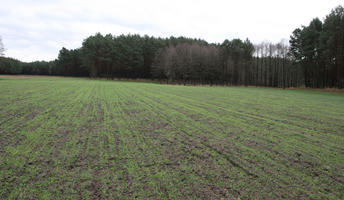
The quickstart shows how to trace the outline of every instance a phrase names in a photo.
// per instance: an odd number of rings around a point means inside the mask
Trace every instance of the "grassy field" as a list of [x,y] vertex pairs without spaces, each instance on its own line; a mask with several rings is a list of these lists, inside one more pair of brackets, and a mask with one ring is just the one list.
[[288,90],[261,88],[231,87],[199,87],[166,85],[117,81],[94,80],[71,78],[25,77],[18,78],[0,77],[0,199],[187,199],[344,199],[344,93],[325,92],[305,90]]

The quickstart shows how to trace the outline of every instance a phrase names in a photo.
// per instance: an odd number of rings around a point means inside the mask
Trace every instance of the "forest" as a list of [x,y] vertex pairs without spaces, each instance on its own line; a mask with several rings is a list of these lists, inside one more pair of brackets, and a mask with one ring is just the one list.
[[225,40],[221,43],[209,43],[205,40],[182,37],[161,38],[144,35],[132,34],[115,36],[111,34],[104,35],[98,33],[85,39],[79,49],[67,49],[63,47],[59,52],[57,59],[49,62],[41,61],[27,63],[14,59],[2,56],[0,63],[0,74],[56,75],[63,76],[102,78],[112,79],[117,78],[144,79],[152,79],[167,83],[188,84],[233,85],[246,85],[272,87],[301,87],[322,88],[329,87],[344,88],[344,9],[341,5],[334,9],[322,20],[315,18],[307,25],[295,29],[292,33],[289,41],[281,40],[278,44],[265,41],[259,44],[253,44],[249,39],[243,40],[239,39]]

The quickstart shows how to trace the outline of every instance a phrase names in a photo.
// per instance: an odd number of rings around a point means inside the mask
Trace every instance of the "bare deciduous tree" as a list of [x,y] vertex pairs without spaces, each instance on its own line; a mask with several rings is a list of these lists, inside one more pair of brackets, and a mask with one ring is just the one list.
[[6,55],[4,54],[5,50],[4,45],[2,41],[2,37],[0,35],[0,57],[4,57]]

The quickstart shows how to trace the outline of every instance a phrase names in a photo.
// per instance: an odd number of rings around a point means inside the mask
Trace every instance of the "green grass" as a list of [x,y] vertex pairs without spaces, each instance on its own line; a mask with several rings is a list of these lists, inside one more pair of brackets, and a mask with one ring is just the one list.
[[344,93],[334,93],[304,90],[290,90],[237,87],[196,87],[113,81],[106,81],[70,78],[51,78],[47,77],[14,79],[9,77],[0,79],[0,199],[194,199],[286,199],[344,199]]

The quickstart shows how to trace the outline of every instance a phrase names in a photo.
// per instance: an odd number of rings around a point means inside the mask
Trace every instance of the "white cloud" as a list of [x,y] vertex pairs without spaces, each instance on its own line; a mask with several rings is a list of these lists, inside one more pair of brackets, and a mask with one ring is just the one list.
[[0,34],[7,49],[6,55],[26,61],[41,60],[51,60],[56,58],[59,50],[63,47],[70,48],[80,47],[83,39],[97,32],[116,34],[137,33],[163,37],[176,36],[183,36],[201,38],[211,42],[221,42],[225,39],[239,38],[243,39],[247,37],[254,42],[259,42],[265,40],[276,42],[283,38],[288,39],[291,32],[302,24],[307,25],[313,17],[323,18],[329,13],[331,9],[341,4],[339,0],[318,1],[306,0],[292,0],[288,1],[268,0],[254,1],[242,0],[238,1],[212,0],[203,0],[195,1],[179,0],[171,1],[157,0],[135,1],[131,0],[115,1],[106,1],[100,0],[94,1],[62,0],[53,2],[49,1],[30,0],[18,1],[11,0],[1,4],[0,11]]

